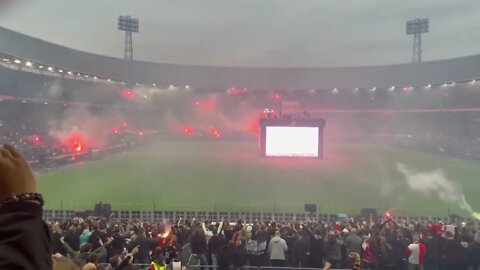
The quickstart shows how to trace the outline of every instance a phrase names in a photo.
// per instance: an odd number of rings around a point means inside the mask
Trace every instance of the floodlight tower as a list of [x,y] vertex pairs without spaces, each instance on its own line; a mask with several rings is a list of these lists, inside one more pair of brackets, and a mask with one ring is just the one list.
[[118,19],[118,30],[126,32],[125,33],[124,58],[124,59],[129,60],[133,60],[133,46],[132,33],[138,33],[139,31],[139,19],[130,17],[131,16],[119,16]]
[[414,35],[413,47],[412,56],[412,62],[414,63],[423,61],[422,60],[421,35],[423,33],[428,33],[429,31],[429,19],[427,18],[423,18],[421,19],[417,18],[412,20],[407,21],[406,26],[406,34],[409,35]]

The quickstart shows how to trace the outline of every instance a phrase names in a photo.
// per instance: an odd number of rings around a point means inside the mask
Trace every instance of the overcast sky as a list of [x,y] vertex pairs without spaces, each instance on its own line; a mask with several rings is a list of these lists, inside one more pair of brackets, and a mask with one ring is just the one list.
[[424,61],[478,54],[480,50],[480,1],[476,0],[168,0],[0,0],[0,25],[7,28],[49,41],[77,49],[117,57],[123,57],[124,34],[116,30],[117,16],[130,15],[140,19],[140,33],[134,35],[134,58],[140,60],[175,63],[232,66],[336,66],[385,64],[410,62],[413,37],[405,35],[405,21],[417,17],[426,17],[430,19],[430,33],[423,36]]

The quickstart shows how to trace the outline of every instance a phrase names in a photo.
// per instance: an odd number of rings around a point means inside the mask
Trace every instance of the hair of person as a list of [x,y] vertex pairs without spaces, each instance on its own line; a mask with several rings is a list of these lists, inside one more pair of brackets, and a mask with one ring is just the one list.
[[109,259],[110,266],[111,265],[113,267],[117,267],[119,263],[120,257],[119,255],[115,255],[113,256]]

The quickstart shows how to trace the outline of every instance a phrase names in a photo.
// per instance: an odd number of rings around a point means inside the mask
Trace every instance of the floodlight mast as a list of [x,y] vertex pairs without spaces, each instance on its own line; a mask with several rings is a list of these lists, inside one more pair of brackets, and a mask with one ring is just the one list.
[[412,58],[412,62],[415,63],[422,62],[422,51],[421,34],[424,33],[428,33],[429,31],[429,19],[427,18],[423,18],[421,19],[417,18],[412,20],[407,21],[406,26],[406,34],[409,35],[413,35],[414,37],[413,43]]
[[139,31],[139,19],[137,18],[133,18],[129,16],[119,16],[118,19],[118,30],[126,32],[125,33],[124,55],[124,59],[129,60],[133,60],[133,44],[132,33],[138,33]]

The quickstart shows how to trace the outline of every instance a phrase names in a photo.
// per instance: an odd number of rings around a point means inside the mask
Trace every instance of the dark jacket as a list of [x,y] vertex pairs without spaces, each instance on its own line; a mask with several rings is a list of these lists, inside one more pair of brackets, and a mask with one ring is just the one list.
[[427,251],[425,259],[431,261],[436,261],[440,260],[441,256],[440,254],[441,248],[441,239],[438,235],[433,236],[433,237],[425,239],[424,241]]
[[318,235],[315,235],[311,240],[310,245],[310,249],[313,267],[318,268],[323,267],[322,264],[323,258],[325,257],[324,248],[324,238]]
[[443,245],[442,252],[442,257],[445,263],[459,263],[463,261],[465,249],[458,240],[450,239],[446,239]]
[[201,236],[203,237],[192,237],[191,242],[191,252],[194,254],[199,254],[197,255],[205,254],[207,250],[207,245],[205,236]]
[[340,261],[342,258],[341,247],[343,243],[341,239],[329,237],[325,237],[325,257],[327,260],[336,261]]
[[480,265],[480,243],[473,243],[467,247],[466,251],[466,255],[465,257],[466,263],[471,264]]
[[47,226],[42,220],[42,207],[36,203],[28,202],[19,202],[5,205],[0,208],[0,269],[19,269],[52,270],[51,245],[49,233]]
[[129,247],[129,251],[130,251],[137,246],[139,246],[139,250],[137,254],[134,257],[135,262],[138,263],[145,263],[149,261],[149,253],[154,247],[157,243],[158,242],[153,239],[142,235],[138,235],[133,242],[130,242]]
[[215,235],[211,237],[208,242],[208,251],[213,254],[219,254],[221,250],[221,249],[226,247],[226,241],[224,236],[222,235]]

